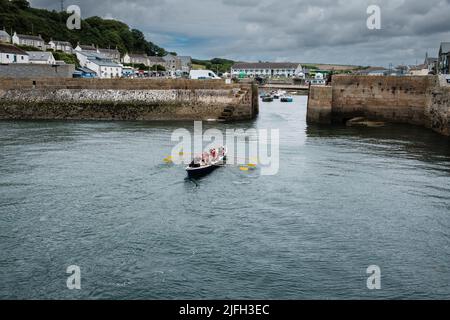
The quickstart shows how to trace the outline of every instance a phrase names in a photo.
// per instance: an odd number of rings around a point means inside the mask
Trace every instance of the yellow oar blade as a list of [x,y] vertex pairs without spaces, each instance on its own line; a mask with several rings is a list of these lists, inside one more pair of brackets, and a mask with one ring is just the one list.
[[170,156],[164,159],[162,160],[166,163],[172,163],[172,156]]
[[243,171],[249,171],[249,168],[245,167],[240,167],[240,170]]

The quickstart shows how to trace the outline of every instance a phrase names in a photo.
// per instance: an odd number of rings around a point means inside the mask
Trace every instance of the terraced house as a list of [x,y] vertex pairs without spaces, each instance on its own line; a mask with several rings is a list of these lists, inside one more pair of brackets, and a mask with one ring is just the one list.
[[4,44],[0,43],[0,64],[9,64],[22,63],[26,64],[29,63],[29,55],[23,50],[12,45]]
[[44,51],[46,49],[45,42],[41,36],[26,35],[18,34],[15,32],[12,38],[12,40],[13,44],[18,45],[33,47],[37,48]]
[[73,48],[70,42],[64,41],[57,41],[51,40],[48,44],[50,48],[51,49],[55,51],[61,51],[67,53],[71,53],[73,52]]
[[303,69],[301,65],[297,63],[284,63],[262,62],[256,63],[237,63],[233,65],[232,70],[232,75],[235,76],[258,77],[264,77],[268,78],[277,77],[293,77],[301,73]]
[[82,67],[87,68],[95,72],[97,76],[102,79],[121,78],[123,74],[123,65],[119,64],[115,62],[111,59],[99,53],[90,51],[76,51],[76,54],[81,66]]

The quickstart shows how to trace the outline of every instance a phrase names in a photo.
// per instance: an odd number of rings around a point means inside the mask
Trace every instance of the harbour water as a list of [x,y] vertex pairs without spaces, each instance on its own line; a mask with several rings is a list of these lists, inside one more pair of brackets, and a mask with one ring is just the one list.
[[[393,125],[382,128],[356,128],[306,125],[306,97],[296,97],[293,104],[261,103],[258,120],[233,124],[208,124],[220,128],[280,128],[280,170],[277,176],[260,176],[257,170],[245,172],[234,166],[224,167],[197,181],[187,180],[183,166],[166,165],[162,160],[169,155],[174,145],[170,140],[172,131],[180,127],[193,129],[193,123],[93,122],[0,122],[0,298],[41,299],[309,299],[414,298],[419,299],[450,298],[450,140],[423,128]],[[382,269],[382,290],[368,290],[366,268],[376,264]],[[72,265],[81,267],[81,290],[68,290],[66,268]]]

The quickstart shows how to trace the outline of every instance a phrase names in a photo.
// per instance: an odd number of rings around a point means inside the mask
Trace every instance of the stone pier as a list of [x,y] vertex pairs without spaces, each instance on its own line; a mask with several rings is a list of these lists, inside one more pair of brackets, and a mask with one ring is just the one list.
[[233,84],[229,85],[222,81],[176,80],[130,79],[23,79],[0,79],[0,120],[142,120],[146,121],[183,120],[209,120],[230,121],[247,120],[255,118],[258,113],[258,88],[251,84]]
[[363,117],[370,121],[380,121],[396,123],[404,123],[424,126],[444,135],[449,135],[450,122],[450,87],[435,76],[388,77],[378,76],[356,76],[341,75],[333,77],[332,86],[311,86],[308,107],[308,121],[312,123],[345,123],[352,118]]

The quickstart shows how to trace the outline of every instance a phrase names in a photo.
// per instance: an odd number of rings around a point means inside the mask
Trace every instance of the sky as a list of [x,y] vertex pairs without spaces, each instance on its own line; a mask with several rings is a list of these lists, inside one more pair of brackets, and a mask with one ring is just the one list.
[[[233,59],[239,61],[269,61],[311,63],[325,63],[382,66],[423,63],[426,52],[436,58],[440,42],[450,42],[450,0],[278,0],[69,0],[65,0],[65,8],[69,5],[78,5],[81,9],[82,17],[98,16],[121,21],[144,32],[146,38],[170,51],[175,51],[180,55],[189,55],[195,58],[206,59],[217,57]],[[371,15],[366,12],[370,5],[376,5],[380,7],[381,29],[370,30],[367,26],[367,20]],[[59,0],[31,0],[31,5],[35,7],[60,10],[61,4]]]

